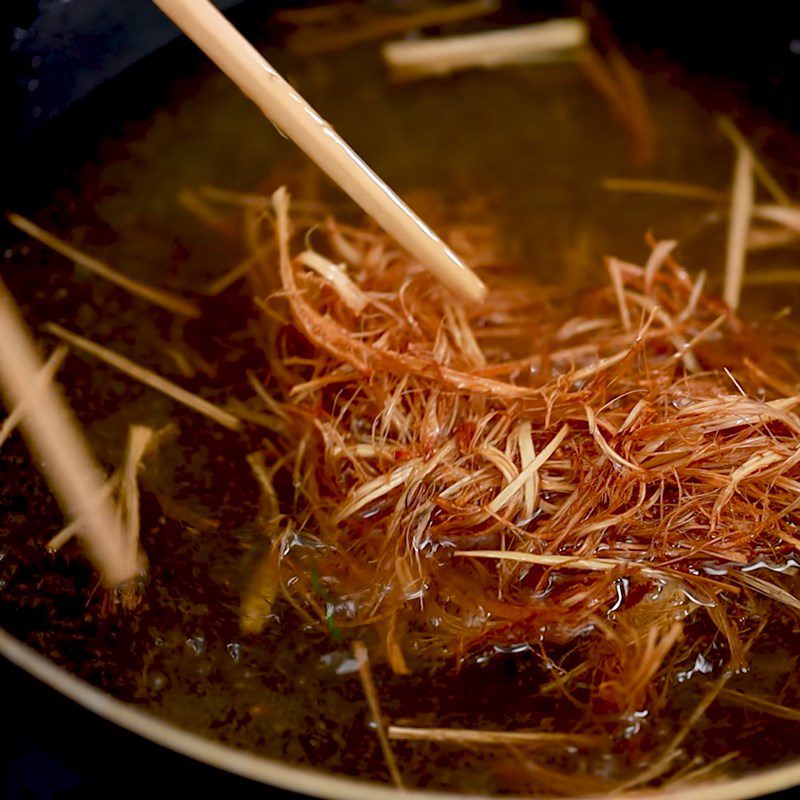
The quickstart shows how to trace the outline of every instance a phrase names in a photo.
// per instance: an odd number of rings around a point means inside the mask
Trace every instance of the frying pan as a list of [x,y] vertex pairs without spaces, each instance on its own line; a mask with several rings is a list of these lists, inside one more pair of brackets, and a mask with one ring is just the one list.
[[[208,741],[119,701],[76,678],[0,629],[0,690],[4,699],[2,722],[6,744],[0,750],[0,791],[7,797],[83,797],[163,793],[174,784],[186,795],[224,791],[240,797],[313,796],[356,800],[397,796],[391,788],[286,765]],[[36,193],[45,192],[88,155],[101,136],[130,116],[157,107],[170,78],[192,73],[202,61],[146,0],[19,0],[12,4],[7,33],[6,97],[10,98],[10,120],[5,127],[5,204],[31,202]],[[757,5],[679,0],[658,3],[651,0],[607,0],[598,5],[617,38],[653,58],[680,64],[688,73],[728,78],[730,104],[744,100],[764,117],[780,123],[769,143],[789,165],[800,162],[791,132],[800,132],[800,11],[796,3],[762,2]],[[659,795],[666,798],[721,800],[765,796],[800,784],[799,761],[734,780]],[[221,0],[218,5],[232,10],[236,24],[245,31],[265,16],[263,4]],[[519,3],[507,13],[534,8],[544,14],[564,12],[563,2]],[[413,798],[446,797],[441,794],[411,792]],[[702,92],[703,80],[692,84]]]

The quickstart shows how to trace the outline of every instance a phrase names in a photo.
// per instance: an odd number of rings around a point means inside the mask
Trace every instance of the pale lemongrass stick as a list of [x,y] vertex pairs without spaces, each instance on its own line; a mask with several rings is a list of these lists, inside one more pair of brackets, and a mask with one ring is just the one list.
[[231,430],[238,430],[241,426],[241,422],[238,418],[206,400],[121,355],[90,340],[73,333],[54,323],[48,323],[43,326],[43,330],[65,341],[77,349],[92,355],[131,377],[170,397],[174,400],[192,409]]
[[29,398],[41,390],[42,386],[52,380],[63,362],[68,352],[68,347],[64,345],[59,345],[48,358],[35,380],[27,389],[25,394],[21,401],[13,408],[0,427],[0,448],[2,446],[20,422],[25,412],[26,406]]
[[752,159],[753,171],[760,182],[778,203],[782,205],[791,205],[791,199],[755,153],[749,141],[739,130],[729,117],[721,116],[718,121],[720,128],[724,134],[738,150],[742,149],[748,151]]
[[[75,517],[47,542],[46,547],[49,552],[54,553],[60,549],[77,534],[83,523],[83,519]],[[102,487],[101,495],[104,500],[110,498],[119,485],[121,478],[121,472],[117,469],[108,479]]]
[[493,68],[506,65],[555,60],[573,55],[587,40],[587,25],[582,19],[555,19],[546,22],[506,29],[457,36],[402,40],[385,44],[382,49],[382,57],[396,78],[405,79],[444,75],[470,68]]
[[283,133],[291,139],[359,205],[422,265],[459,297],[472,301],[483,301],[487,291],[483,283],[368,166],[278,73],[208,0],[154,0],[157,6],[220,67]]
[[381,715],[377,692],[372,678],[367,650],[363,642],[357,641],[353,643],[353,652],[358,668],[363,690],[373,719],[381,748],[393,781],[396,787],[402,789],[403,783],[392,748],[387,735],[386,726]]
[[173,293],[157,288],[128,277],[103,262],[84,253],[72,245],[55,236],[21,215],[11,213],[6,216],[10,223],[43,244],[93,273],[135,295],[176,314],[197,318],[201,313],[200,308],[193,302]]
[[10,293],[0,281],[0,386],[9,409],[22,402],[26,404],[22,427],[31,448],[61,506],[69,517],[84,520],[80,543],[106,586],[115,587],[136,577],[138,572],[138,553],[128,545],[112,504],[103,495],[103,478],[75,419],[53,382],[43,384],[40,390],[26,398],[29,387],[36,381],[41,365],[36,346],[25,325]]
[[429,741],[467,745],[516,745],[540,747],[555,747],[600,746],[603,741],[601,737],[591,735],[532,731],[510,731],[443,728],[406,727],[393,725],[388,728],[389,739],[412,741]]
[[753,160],[750,148],[738,147],[731,193],[730,216],[727,239],[724,288],[723,297],[733,311],[738,307],[745,270],[746,246],[752,213],[754,189],[753,182]]

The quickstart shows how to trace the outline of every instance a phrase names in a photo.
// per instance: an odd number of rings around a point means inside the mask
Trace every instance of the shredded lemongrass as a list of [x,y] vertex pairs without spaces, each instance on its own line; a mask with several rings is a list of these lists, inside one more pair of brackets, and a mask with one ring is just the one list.
[[494,30],[458,36],[403,40],[389,43],[382,48],[382,55],[394,78],[403,80],[444,75],[471,68],[492,68],[512,64],[522,64],[556,60],[572,57],[587,39],[587,25],[582,19],[553,19],[546,22],[500,30]]
[[359,314],[363,311],[369,301],[362,291],[354,284],[345,271],[343,265],[336,264],[323,256],[311,250],[305,250],[295,258],[298,262],[312,270],[319,275],[335,289],[345,303],[354,313]]
[[536,554],[519,551],[457,551],[453,554],[460,557],[501,560],[551,567],[593,572],[604,572],[629,569],[651,577],[664,578],[665,572],[641,563],[626,562],[618,559],[583,558],[553,554]]
[[666,180],[635,179],[623,178],[607,178],[602,181],[602,187],[610,191],[659,195],[672,198],[696,200],[713,203],[724,203],[728,197],[726,193],[698,185]]
[[72,245],[60,239],[21,215],[11,213],[6,216],[10,223],[45,245],[97,275],[137,296],[176,314],[191,317],[199,317],[202,311],[194,302],[162,289],[157,288],[128,277],[105,263],[84,253]]
[[620,262],[617,259],[611,258],[607,262],[607,268],[611,279],[620,313],[620,317],[624,330],[627,332],[631,330],[631,324],[630,311],[626,301],[623,283],[620,266]]
[[393,782],[398,789],[403,789],[403,781],[387,733],[385,724],[380,709],[377,692],[372,677],[367,649],[362,642],[356,640],[353,644],[353,653],[357,664],[362,686],[368,705],[383,754]]
[[499,513],[514,496],[536,473],[539,468],[543,466],[561,445],[570,430],[569,425],[565,423],[553,438],[527,466],[512,480],[506,486],[489,504],[489,509],[495,513]]
[[752,212],[752,217],[780,225],[796,234],[800,234],[800,208],[796,205],[774,205],[758,204],[753,207]]
[[795,722],[800,722],[800,709],[790,707],[753,694],[732,689],[724,688],[719,696],[738,706],[771,716]]
[[255,255],[251,255],[242,260],[241,262],[225,273],[209,282],[203,289],[203,293],[208,296],[215,297],[221,294],[233,285],[247,276],[251,271],[257,262],[259,257]]
[[19,424],[23,417],[28,399],[34,393],[40,391],[43,385],[52,381],[62,364],[68,352],[68,348],[64,345],[58,345],[50,355],[23,397],[11,411],[0,426],[0,448]]
[[791,205],[791,200],[788,195],[769,171],[761,160],[756,155],[751,145],[729,117],[723,115],[718,118],[719,128],[723,133],[738,150],[747,152],[752,160],[752,167],[756,177],[777,202],[782,205]]
[[303,27],[288,38],[287,45],[291,51],[305,57],[349,48],[360,43],[388,38],[422,28],[453,23],[485,16],[497,10],[499,6],[498,0],[464,0],[464,1],[392,14],[367,14],[360,24],[351,19],[342,27],[335,29],[326,26],[319,30]]
[[42,327],[45,331],[63,340],[78,350],[85,352],[112,366],[130,377],[143,383],[231,430],[238,430],[241,426],[241,422],[238,418],[215,405],[123,356],[88,339],[73,333],[54,323],[47,323]]
[[141,467],[142,460],[155,435],[155,431],[149,427],[138,425],[132,425],[129,429],[125,461],[121,474],[120,482],[121,496],[121,507],[124,513],[125,527],[129,545],[136,553],[140,532],[140,517],[138,472]]
[[178,202],[200,221],[210,228],[228,237],[235,237],[237,233],[235,226],[230,221],[221,215],[192,190],[184,189],[178,194]]
[[[82,518],[77,517],[66,525],[55,535],[47,542],[46,547],[49,552],[54,553],[60,549],[78,533],[82,526],[83,522]],[[116,470],[103,485],[100,495],[101,498],[106,499],[111,498],[118,488],[122,477],[121,470]]]

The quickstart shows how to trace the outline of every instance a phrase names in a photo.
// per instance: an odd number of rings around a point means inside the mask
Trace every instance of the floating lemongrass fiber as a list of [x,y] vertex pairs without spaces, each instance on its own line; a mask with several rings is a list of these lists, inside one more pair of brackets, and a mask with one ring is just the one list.
[[363,643],[356,640],[353,644],[353,653],[357,664],[362,686],[379,740],[382,751],[393,782],[397,788],[402,789],[403,783],[396,759],[393,753],[389,739],[380,709],[377,692],[372,677],[367,649]]
[[27,331],[12,297],[0,282],[0,387],[13,416],[17,407],[21,407],[21,424],[31,449],[64,511],[73,519],[80,520],[81,542],[86,553],[107,586],[115,588],[132,581],[139,572],[139,554],[137,542],[119,524],[114,508],[103,491],[101,472],[91,455],[77,423],[51,379],[59,358],[50,362],[49,367],[41,367],[34,342]]
[[87,353],[112,366],[130,377],[143,383],[231,430],[237,430],[242,426],[239,418],[210,402],[166,379],[154,372],[139,365],[127,358],[86,338],[73,333],[54,323],[48,323],[43,326],[43,330],[63,340],[76,349]]
[[435,274],[456,294],[480,303],[487,292],[484,284],[463,262],[355,152],[242,35],[209,0],[154,0],[155,4],[216,64],[285,136],[296,144],[348,195],[417,259]]
[[427,741],[465,745],[514,745],[529,748],[544,749],[578,747],[596,748],[605,745],[603,737],[584,735],[577,735],[536,731],[517,731],[483,730],[444,728],[426,728],[408,727],[392,725],[388,730],[389,739],[412,741]]
[[602,186],[609,191],[661,195],[681,199],[687,199],[715,203],[723,203],[728,199],[729,194],[699,185],[676,181],[656,179],[607,178],[602,181]]
[[746,247],[752,212],[754,194],[753,171],[753,158],[751,150],[744,146],[738,146],[731,192],[730,218],[726,250],[724,298],[732,309],[736,309],[739,303],[745,268]]
[[613,48],[603,57],[593,46],[585,46],[578,51],[578,63],[587,80],[609,105],[613,113],[628,131],[631,144],[631,159],[637,165],[648,165],[656,155],[656,136],[641,78],[621,53]]
[[4,444],[19,424],[24,415],[26,406],[32,396],[41,390],[44,385],[52,381],[62,364],[68,353],[68,348],[64,345],[59,345],[53,351],[37,374],[35,379],[27,389],[24,395],[0,425],[0,447]]
[[345,49],[361,43],[378,40],[404,34],[415,30],[451,24],[486,16],[498,10],[500,6],[499,0],[467,0],[463,2],[451,3],[397,13],[387,13],[372,9],[364,3],[337,3],[338,13],[313,14],[292,12],[278,12],[282,18],[302,27],[288,38],[287,47],[298,55],[309,56]]
[[[258,401],[272,421],[264,448],[247,458],[261,488],[270,541],[243,599],[243,628],[254,633],[271,623],[274,605],[287,602],[336,638],[357,634],[399,676],[445,658],[463,658],[533,641],[544,657],[570,647],[550,690],[604,711],[604,731],[616,736],[636,708],[657,716],[687,659],[721,641],[731,670],[745,666],[749,640],[772,614],[798,614],[792,575],[768,567],[790,564],[800,543],[796,530],[800,484],[800,364],[787,334],[755,328],[713,297],[673,259],[674,242],[655,242],[645,268],[611,258],[609,285],[579,298],[572,312],[556,309],[545,292],[509,271],[485,270],[492,291],[483,306],[469,306],[450,295],[374,228],[317,226],[312,252],[303,227],[293,228],[287,191],[274,193],[272,221],[248,245],[262,253],[274,236],[277,264],[255,259],[251,278],[263,316],[266,369],[249,377]],[[665,753],[656,753],[645,783],[687,774],[678,741]],[[477,747],[488,733],[436,730],[427,738]],[[691,719],[697,720],[725,686],[714,686]],[[292,484],[294,495],[280,497],[273,486]]]
[[73,261],[93,273],[137,296],[174,313],[190,317],[200,317],[200,309],[194,302],[166,290],[149,285],[128,277],[101,261],[84,253],[73,245],[62,240],[18,214],[10,213],[6,216],[10,223],[48,247]]

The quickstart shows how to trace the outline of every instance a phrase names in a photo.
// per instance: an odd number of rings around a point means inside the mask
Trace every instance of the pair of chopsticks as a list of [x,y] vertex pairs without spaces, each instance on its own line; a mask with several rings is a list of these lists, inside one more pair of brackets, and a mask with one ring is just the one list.
[[[336,182],[348,195],[420,263],[456,295],[469,302],[480,302],[486,295],[486,286],[341,138],[226,19],[208,0],[154,0],[155,4],[220,67],[284,134],[290,138]],[[24,404],[22,423],[25,434],[55,495],[67,513],[81,522],[80,538],[83,548],[107,586],[116,587],[136,577],[140,563],[139,554],[126,539],[109,498],[103,492],[102,477],[79,428],[56,386],[50,381],[41,381],[42,369],[35,345],[10,294],[0,283],[0,388],[10,409]]]

